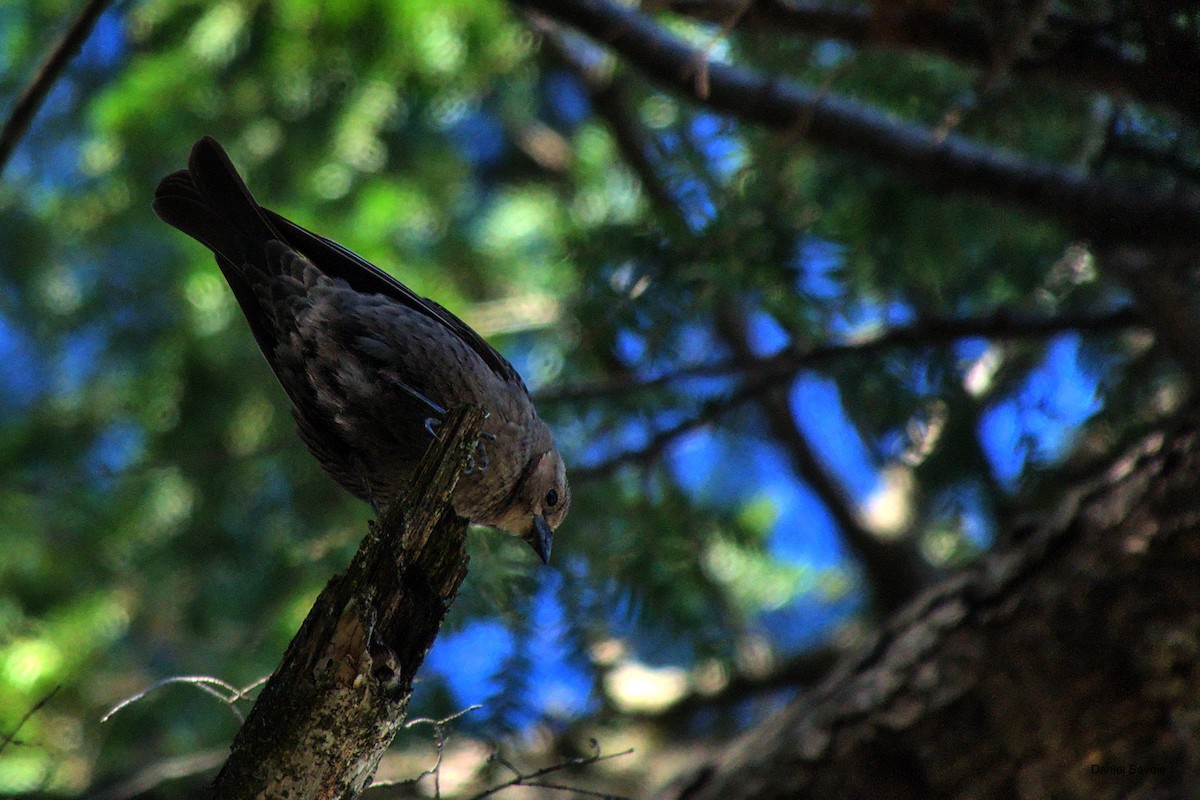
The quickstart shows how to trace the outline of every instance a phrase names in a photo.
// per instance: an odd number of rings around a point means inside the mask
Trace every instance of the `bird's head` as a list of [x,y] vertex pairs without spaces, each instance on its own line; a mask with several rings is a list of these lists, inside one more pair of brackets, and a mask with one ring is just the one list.
[[565,466],[557,450],[552,446],[550,450],[533,456],[513,496],[513,501],[494,524],[498,527],[522,538],[546,564],[549,559],[554,531],[566,516],[571,500],[570,490],[565,471]]

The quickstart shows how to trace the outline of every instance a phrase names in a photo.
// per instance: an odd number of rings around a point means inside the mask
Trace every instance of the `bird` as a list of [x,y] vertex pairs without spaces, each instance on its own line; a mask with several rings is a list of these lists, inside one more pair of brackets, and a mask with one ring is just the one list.
[[521,538],[548,564],[554,533],[570,509],[571,496],[564,463],[548,426],[539,418],[526,385],[512,364],[464,322],[433,300],[420,297],[397,279],[346,248],[258,204],[220,143],[207,135],[193,145],[186,168],[165,176],[158,185],[152,205],[158,217],[210,249],[264,356],[287,395],[301,439],[326,472],[353,495],[380,511],[411,479],[445,411],[465,402],[481,405],[486,415],[475,465],[464,472],[451,499],[455,512],[473,523],[497,528]]

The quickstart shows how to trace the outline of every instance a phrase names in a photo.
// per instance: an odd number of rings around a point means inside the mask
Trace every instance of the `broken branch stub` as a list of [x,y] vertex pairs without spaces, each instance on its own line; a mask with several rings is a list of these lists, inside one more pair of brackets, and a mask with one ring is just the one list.
[[266,797],[311,798],[356,798],[370,783],[382,755],[402,723],[415,676],[467,572],[465,533],[467,522],[454,513],[449,499],[477,444],[484,414],[478,406],[464,406],[448,412],[404,498],[390,504],[364,539],[346,572],[333,578],[322,591],[231,747],[231,754],[214,783],[219,800]]

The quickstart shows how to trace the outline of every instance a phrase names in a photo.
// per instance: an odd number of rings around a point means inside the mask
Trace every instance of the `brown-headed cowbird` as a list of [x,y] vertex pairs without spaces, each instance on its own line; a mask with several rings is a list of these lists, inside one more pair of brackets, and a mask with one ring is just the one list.
[[261,350],[288,395],[301,438],[326,471],[349,492],[378,508],[390,501],[413,474],[444,410],[462,403],[480,404],[488,413],[476,466],[461,477],[453,499],[456,512],[476,523],[500,528],[523,538],[545,562],[549,558],[553,532],[568,511],[570,494],[563,463],[547,425],[538,417],[524,382],[510,363],[461,320],[435,302],[418,296],[402,283],[350,251],[257,204],[221,146],[209,136],[194,144],[187,168],[162,179],[152,204],[159,217],[212,250]]

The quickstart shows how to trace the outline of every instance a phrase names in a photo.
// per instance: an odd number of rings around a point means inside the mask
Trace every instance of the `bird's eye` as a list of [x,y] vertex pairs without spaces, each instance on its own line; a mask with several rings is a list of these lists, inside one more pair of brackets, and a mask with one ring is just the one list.
[[556,489],[551,488],[546,495],[544,502],[547,507],[554,507],[557,503],[559,498]]

